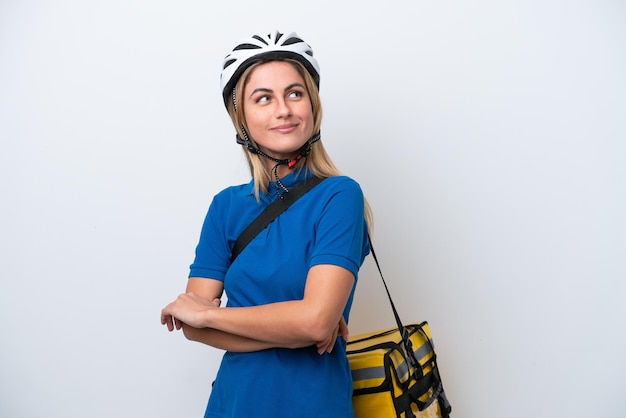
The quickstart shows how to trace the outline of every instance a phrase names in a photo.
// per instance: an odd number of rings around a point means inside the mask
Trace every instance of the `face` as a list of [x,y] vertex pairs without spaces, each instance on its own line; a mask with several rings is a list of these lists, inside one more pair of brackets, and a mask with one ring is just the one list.
[[305,143],[312,136],[314,123],[311,102],[302,77],[296,69],[290,63],[281,61],[271,61],[257,66],[252,72],[247,83],[244,88],[243,101],[243,111],[249,133],[263,152],[277,159],[285,159],[294,158]]

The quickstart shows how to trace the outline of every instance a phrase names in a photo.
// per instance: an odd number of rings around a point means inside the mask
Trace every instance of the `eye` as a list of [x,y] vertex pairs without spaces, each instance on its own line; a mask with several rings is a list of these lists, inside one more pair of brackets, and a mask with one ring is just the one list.
[[302,91],[298,90],[293,90],[288,93],[288,97],[293,99],[297,99],[303,97],[304,95],[304,93]]
[[270,98],[268,95],[260,95],[262,96],[258,96],[255,101],[256,103],[263,104],[269,102]]

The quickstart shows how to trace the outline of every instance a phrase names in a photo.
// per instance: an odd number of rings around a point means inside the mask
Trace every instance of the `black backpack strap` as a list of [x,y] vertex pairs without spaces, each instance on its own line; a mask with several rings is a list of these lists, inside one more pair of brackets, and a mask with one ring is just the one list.
[[[408,361],[417,369],[421,370],[422,367],[415,356],[411,341],[408,334],[407,328],[403,325],[392,299],[390,292],[383,276],[381,268],[373,247],[371,238],[368,234],[368,238],[370,245],[370,249],[380,275],[394,315],[395,320],[408,356]],[[437,363],[435,362],[432,371],[428,373],[429,379],[425,380],[436,391],[431,396],[431,403],[435,398],[438,401],[442,418],[449,418],[451,411],[451,406],[444,391]],[[406,392],[398,401],[400,410],[410,412],[410,403],[416,400],[408,400],[412,393]],[[424,336],[432,346],[432,340],[424,332]],[[414,387],[419,390],[420,397],[423,392],[420,386]]]
[[414,357],[413,350],[411,346],[412,344],[409,338],[407,329],[403,324],[400,318],[383,275],[379,262],[376,256],[371,238],[368,233],[368,238],[370,246],[370,250],[375,262],[384,286],[389,302],[391,306],[396,323],[406,349],[408,355],[410,356],[409,359],[414,363],[413,366],[419,368],[421,367],[417,361]]
[[312,177],[297,184],[284,193],[280,198],[273,202],[260,213],[257,217],[239,236],[233,247],[231,258],[231,264],[242,251],[252,240],[259,233],[264,229],[276,218],[297,200],[306,193],[324,180],[326,178]]

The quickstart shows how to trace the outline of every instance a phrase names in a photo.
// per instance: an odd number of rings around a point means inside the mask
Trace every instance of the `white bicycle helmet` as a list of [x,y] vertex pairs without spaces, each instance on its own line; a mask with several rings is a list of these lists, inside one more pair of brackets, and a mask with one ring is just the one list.
[[294,32],[285,35],[277,30],[267,35],[257,34],[240,41],[230,54],[225,57],[220,80],[225,105],[227,103],[238,80],[247,67],[258,61],[286,58],[294,59],[302,63],[311,75],[319,89],[320,74],[318,62],[313,56],[313,49]]

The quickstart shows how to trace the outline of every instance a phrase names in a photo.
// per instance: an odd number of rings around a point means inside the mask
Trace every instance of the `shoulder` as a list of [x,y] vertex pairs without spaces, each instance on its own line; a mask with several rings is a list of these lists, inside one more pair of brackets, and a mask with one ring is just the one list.
[[363,193],[361,187],[358,182],[351,178],[347,176],[333,176],[324,180],[321,184],[320,190],[321,189],[325,190],[327,193],[336,194],[344,194],[357,197],[360,196],[362,197]]
[[314,189],[309,201],[314,205],[319,205],[322,210],[333,210],[351,212],[350,207],[357,211],[362,211],[364,203],[364,195],[358,182],[351,178],[346,176],[333,176],[326,179]]
[[252,189],[252,182],[249,183],[231,186],[227,187],[216,194],[212,200],[208,212],[208,217],[219,223],[227,223],[244,221],[254,216],[258,211],[260,207],[254,196]]
[[361,188],[358,182],[351,178],[350,177],[341,175],[342,176],[333,176],[328,178],[324,180],[322,184],[325,184],[327,188],[332,188],[340,190],[352,190],[356,191],[361,192]]
[[213,198],[213,204],[235,204],[239,201],[248,200],[249,197],[253,196],[253,192],[252,190],[253,186],[252,181],[248,183],[230,186],[223,189],[216,194]]
[[216,198],[220,197],[221,198],[228,196],[248,196],[252,194],[253,182],[252,180],[247,183],[229,186],[225,188],[218,192],[215,196]]

